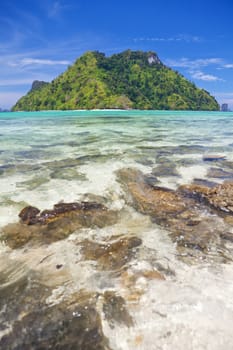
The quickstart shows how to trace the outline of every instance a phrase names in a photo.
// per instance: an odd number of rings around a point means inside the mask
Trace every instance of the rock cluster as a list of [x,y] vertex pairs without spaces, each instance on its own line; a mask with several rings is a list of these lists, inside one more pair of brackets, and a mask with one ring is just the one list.
[[[164,280],[164,276],[153,268],[133,273],[129,268],[131,261],[137,258],[138,251],[142,245],[142,240],[134,235],[120,235],[111,237],[103,243],[88,239],[73,241],[80,253],[78,262],[87,264],[93,262],[98,273],[106,273],[118,280],[127,291],[123,296],[113,288],[97,291],[89,291],[84,288],[65,295],[51,304],[50,299],[54,291],[50,285],[44,285],[33,271],[12,283],[6,283],[0,278],[1,285],[0,292],[0,312],[1,330],[5,331],[0,341],[0,347],[7,350],[26,349],[39,349],[43,350],[51,348],[56,349],[111,350],[109,342],[103,331],[103,318],[110,328],[114,328],[117,324],[121,326],[130,327],[134,325],[134,321],[128,309],[128,301],[137,302],[143,293],[142,289],[135,288],[138,279],[143,278],[147,280],[155,279]],[[61,233],[67,225],[67,219],[75,222],[75,227],[82,223],[85,215],[93,217],[84,219],[86,225],[96,224],[102,219],[101,227],[105,224],[114,223],[116,219],[116,213],[112,212],[102,205],[95,202],[83,202],[81,203],[64,203],[55,205],[53,210],[39,212],[37,208],[29,206],[24,208],[19,214],[21,221],[15,226],[21,230],[18,236],[7,236],[7,243],[16,248],[28,242],[34,242],[42,236],[52,234],[51,241],[67,236],[66,231],[64,236],[55,235],[61,225]],[[63,264],[56,264],[53,269],[62,275]],[[8,226],[5,234],[12,232],[14,226]],[[29,232],[31,236],[23,236],[23,231]],[[40,263],[46,264],[44,258]],[[50,225],[54,228],[50,232]]]
[[[0,340],[0,348],[5,350],[22,349],[42,349],[40,350],[55,349],[110,350],[109,343],[103,332],[101,318],[96,306],[99,296],[97,293],[93,293],[82,291],[73,294],[69,299],[51,306],[47,305],[46,300],[51,290],[35,282],[32,283],[33,277],[29,278],[25,277],[16,283],[1,288],[0,309],[2,310],[1,319],[1,330],[7,330],[10,322],[12,326]],[[124,305],[123,302],[113,295],[112,309],[116,312]],[[119,318],[126,318],[127,311],[123,309],[120,315],[118,311]],[[109,299],[109,295],[102,295],[104,306]],[[103,306],[105,313],[110,315],[111,310]]]
[[41,212],[39,209],[31,206],[25,207],[19,214],[20,219],[21,217],[22,222],[28,224],[28,225],[40,223],[41,224],[48,224],[62,217],[69,216],[70,214],[75,212],[76,215],[83,213],[87,214],[91,211],[94,217],[94,211],[100,211],[102,212],[107,210],[107,208],[101,204],[94,202],[76,202],[72,203],[61,203],[55,204],[52,210],[45,210]]
[[232,258],[224,254],[224,243],[222,239],[232,240],[231,226],[229,225],[231,220],[225,218],[226,214],[233,214],[233,182],[227,182],[212,188],[195,184],[191,185],[181,186],[176,191],[161,187],[151,185],[147,180],[146,176],[136,169],[127,169],[121,169],[118,173],[118,177],[128,195],[128,201],[132,205],[139,211],[144,214],[150,215],[153,221],[164,227],[169,231],[172,238],[177,245],[178,250],[183,254],[188,253],[192,255],[197,254],[206,257],[209,251],[214,250],[221,252],[223,260]]
[[[139,260],[143,248],[143,232],[140,237],[133,234],[124,235],[120,233],[100,241],[94,237],[78,238],[72,242],[77,250],[77,261],[72,263],[91,266],[96,277],[103,275],[105,279],[109,276],[112,284],[91,291],[80,287],[64,295],[51,304],[49,301],[54,292],[52,286],[43,284],[43,279],[38,278],[38,273],[29,268],[30,272],[21,276],[17,280],[9,282],[4,273],[0,271],[0,318],[2,337],[0,341],[0,348],[8,350],[17,349],[59,349],[112,350],[104,331],[103,320],[112,328],[118,325],[132,328],[135,322],[130,312],[130,306],[135,306],[144,292],[144,287],[148,281],[157,280],[163,281],[170,272],[149,263],[140,268],[133,263]],[[176,191],[154,185],[150,177],[135,169],[126,168],[118,171],[117,176],[125,192],[125,200],[142,214],[149,215],[152,221],[166,229],[177,248],[178,254],[183,261],[191,263],[197,258],[214,258],[222,263],[232,260],[232,255],[225,245],[233,243],[233,181],[209,187],[205,183],[180,186]],[[20,248],[26,244],[35,246],[38,242],[48,244],[65,238],[70,234],[83,227],[102,227],[115,224],[118,219],[118,213],[107,208],[101,202],[95,201],[54,204],[53,209],[41,211],[34,206],[27,206],[19,212],[20,222],[3,227],[3,239],[12,248]],[[53,269],[59,274],[65,273],[63,262],[56,262]],[[116,289],[113,280],[121,286],[120,293]]]
[[110,210],[102,204],[95,202],[82,202],[78,203],[57,203],[52,210],[47,210],[41,211],[37,208],[30,206],[25,207],[19,214],[21,221],[18,223],[10,224],[3,228],[2,240],[3,240],[12,248],[18,248],[30,241],[35,242],[50,243],[65,238],[72,233],[83,227],[102,227],[114,224],[117,220],[117,212]]

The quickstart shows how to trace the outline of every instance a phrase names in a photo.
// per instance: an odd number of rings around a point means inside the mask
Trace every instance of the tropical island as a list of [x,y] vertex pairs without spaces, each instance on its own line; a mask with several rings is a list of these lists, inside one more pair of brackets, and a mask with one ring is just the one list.
[[62,110],[87,109],[123,109],[168,110],[219,110],[219,106],[216,100],[205,90],[199,88],[179,73],[175,71],[163,64],[156,53],[151,51],[147,52],[127,50],[121,53],[106,57],[105,54],[97,51],[91,51],[87,52],[77,59],[73,65],[69,66],[67,70],[49,83],[41,81],[34,81],[31,89],[26,95],[19,99],[12,109],[14,111]]

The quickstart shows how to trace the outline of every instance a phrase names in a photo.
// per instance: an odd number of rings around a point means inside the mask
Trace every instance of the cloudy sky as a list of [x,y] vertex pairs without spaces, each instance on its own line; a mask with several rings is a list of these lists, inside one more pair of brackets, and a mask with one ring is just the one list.
[[23,95],[29,90],[33,81],[38,80],[50,81],[61,73],[81,55],[88,50],[98,50],[109,55],[128,49],[136,50],[155,51],[165,64],[178,71],[199,87],[207,90],[214,96],[220,104],[227,103],[233,110],[233,32],[232,28],[233,12],[233,0],[227,0],[218,1],[208,0],[85,0],[1,0],[0,7],[0,108],[9,108]]

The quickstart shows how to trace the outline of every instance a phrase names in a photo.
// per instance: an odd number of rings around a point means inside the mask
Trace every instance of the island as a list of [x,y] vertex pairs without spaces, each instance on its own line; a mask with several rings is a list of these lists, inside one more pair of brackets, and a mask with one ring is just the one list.
[[219,106],[216,100],[205,90],[197,87],[178,72],[173,70],[162,63],[157,54],[151,51],[147,52],[127,50],[126,51],[107,57],[105,54],[98,51],[91,51],[87,52],[77,59],[74,64],[68,67],[66,71],[50,82],[34,81],[30,90],[26,95],[19,99],[12,109],[14,111],[62,110],[91,109],[130,109],[153,110],[219,110]]

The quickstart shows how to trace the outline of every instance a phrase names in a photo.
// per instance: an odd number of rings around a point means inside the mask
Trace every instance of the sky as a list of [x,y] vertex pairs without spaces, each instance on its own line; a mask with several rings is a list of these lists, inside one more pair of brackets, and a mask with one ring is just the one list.
[[197,86],[206,90],[218,100],[219,104],[228,103],[229,108],[233,110],[233,34],[232,26],[233,18],[233,0],[227,0],[139,0],[19,0],[1,0],[0,5],[0,108],[11,108],[19,98],[29,91],[34,80],[50,81],[66,70],[79,56],[87,51],[96,50],[103,52],[108,56],[129,49],[134,50],[155,51],[163,63],[180,73]]

